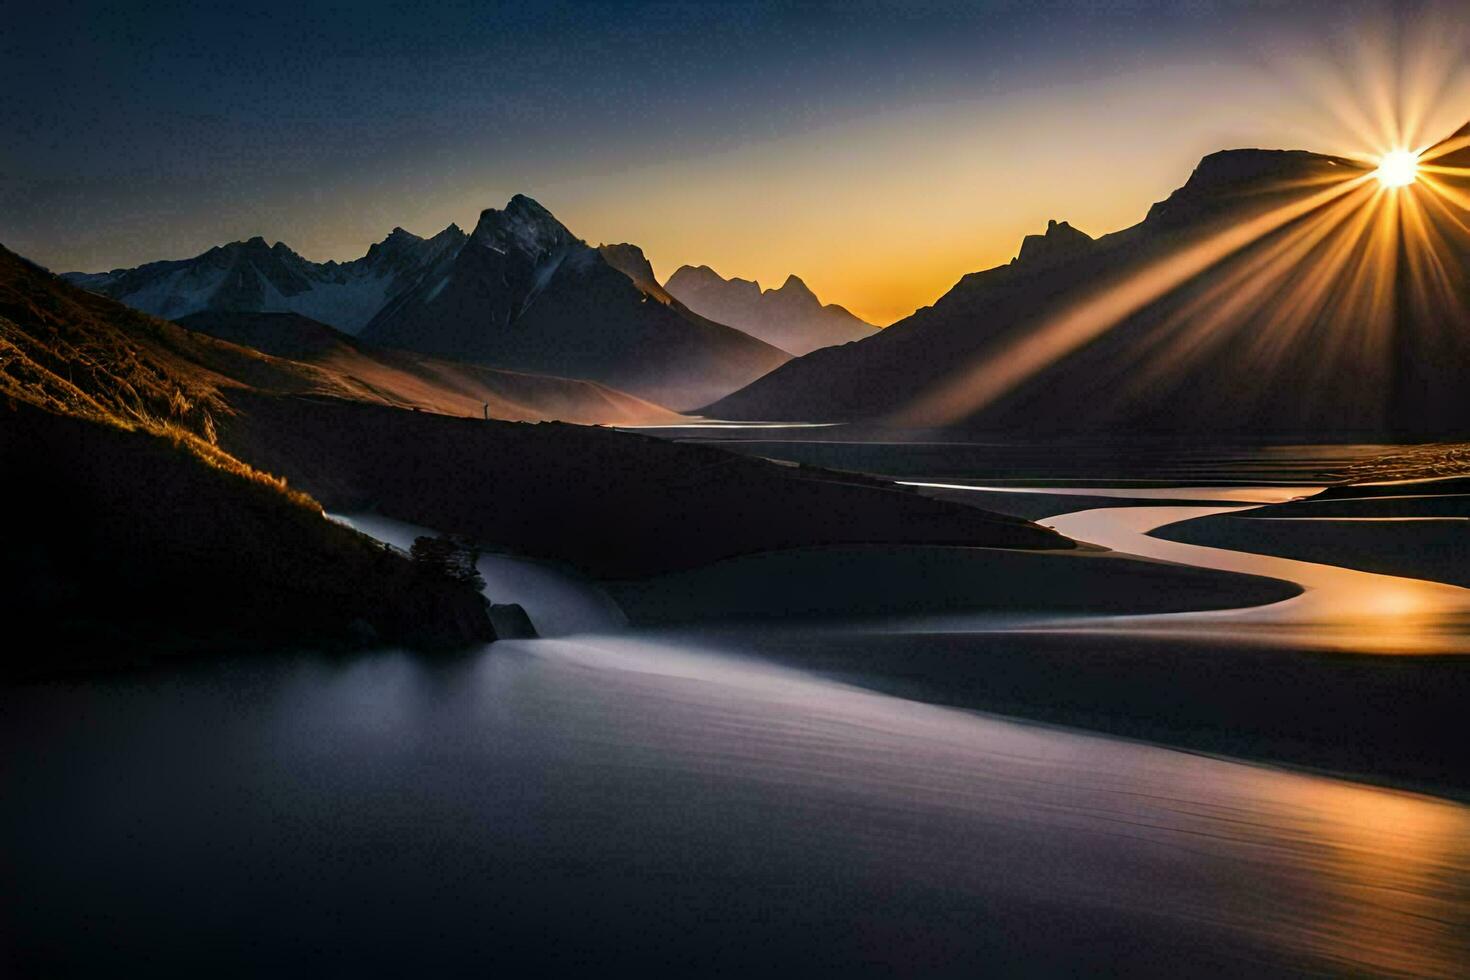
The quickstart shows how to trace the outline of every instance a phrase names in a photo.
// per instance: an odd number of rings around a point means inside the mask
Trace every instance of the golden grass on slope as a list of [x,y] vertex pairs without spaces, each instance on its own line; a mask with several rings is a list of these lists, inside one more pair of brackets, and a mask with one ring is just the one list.
[[[95,351],[83,355],[86,359],[67,364],[69,377],[63,377],[13,342],[15,323],[0,316],[0,394],[55,413],[89,419],[127,431],[142,431],[165,438],[176,448],[187,451],[214,468],[279,491],[295,504],[320,511],[322,507],[308,495],[289,489],[285,479],[260,471],[217,447],[214,418],[209,406],[223,406],[215,392],[194,389],[201,401],[192,401],[179,386],[170,391],[155,382],[162,380],[134,356],[126,364],[141,369],[142,376],[135,379],[97,364]],[[94,384],[84,388],[69,380],[79,372]],[[166,415],[153,414],[161,402]],[[105,378],[111,386],[95,384]]]
[[[294,504],[320,511],[320,505],[307,495],[288,488],[285,479],[258,470],[216,446],[216,415],[231,411],[219,392],[230,380],[185,358],[181,353],[202,343],[180,328],[75,289],[6,250],[0,249],[0,395],[58,414],[90,419],[127,431],[143,431],[165,439],[214,468],[277,491]],[[228,348],[204,337],[202,344]]]

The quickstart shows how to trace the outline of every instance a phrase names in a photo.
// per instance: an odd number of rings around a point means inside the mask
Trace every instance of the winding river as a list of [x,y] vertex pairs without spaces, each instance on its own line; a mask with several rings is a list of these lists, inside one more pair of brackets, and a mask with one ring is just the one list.
[[1256,505],[1215,507],[1170,506],[1093,509],[1049,518],[1044,522],[1068,536],[1127,553],[1206,568],[1266,576],[1294,582],[1305,588],[1300,596],[1266,606],[1234,610],[1184,613],[1146,617],[1114,617],[1096,628],[1175,633],[1184,637],[1211,634],[1248,635],[1254,640],[1367,653],[1462,654],[1470,651],[1470,589],[1417,579],[1366,572],[1342,567],[1174,542],[1151,536],[1149,532],[1181,521],[1248,510]]

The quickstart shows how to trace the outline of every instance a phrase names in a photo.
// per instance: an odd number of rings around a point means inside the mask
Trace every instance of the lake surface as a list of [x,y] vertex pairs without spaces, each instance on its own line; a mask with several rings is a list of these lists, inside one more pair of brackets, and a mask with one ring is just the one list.
[[[423,659],[392,651],[338,660],[306,655],[2,690],[4,937],[14,966],[33,972],[443,974],[634,968],[662,972],[976,974],[1130,973],[1164,975],[1323,972],[1461,975],[1470,959],[1470,808],[1459,803],[910,701],[771,662],[763,632],[636,633],[622,628],[604,598],[553,569],[492,558],[497,597],[521,600],[551,639],[502,642],[457,658]],[[1092,538],[1139,533],[1149,507],[1074,515],[1068,527]]]
[[228,665],[101,683],[5,693],[7,931],[30,965],[391,972],[631,965],[685,970],[752,969],[1053,972],[1092,964],[1157,974],[1325,968],[1451,975],[1470,957],[1470,809],[1454,803],[917,704],[692,645],[615,636],[504,642],[473,656],[435,664],[392,652],[349,660]]

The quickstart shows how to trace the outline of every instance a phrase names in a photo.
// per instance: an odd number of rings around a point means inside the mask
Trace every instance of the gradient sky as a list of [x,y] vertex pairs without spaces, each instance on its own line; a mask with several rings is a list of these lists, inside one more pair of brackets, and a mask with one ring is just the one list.
[[1463,40],[1453,7],[1338,3],[1108,0],[1084,3],[845,0],[838,3],[259,3],[55,3],[8,10],[0,42],[0,242],[58,271],[104,269],[196,254],[217,243],[263,234],[317,260],[355,258],[397,224],[427,236],[453,221],[472,229],[479,211],[522,191],[539,200],[588,242],[631,241],[643,246],[661,277],[686,262],[775,285],[795,271],[824,298],[884,324],[936,299],[963,274],[1009,260],[1023,236],[1057,217],[1095,235],[1130,225],[1186,178],[1201,154],[1235,145],[1288,146],[1347,153],[1385,143],[1350,116],[1392,87],[1431,88],[1416,72],[1431,63],[1448,84],[1433,94],[1424,128],[1455,128],[1470,117]]

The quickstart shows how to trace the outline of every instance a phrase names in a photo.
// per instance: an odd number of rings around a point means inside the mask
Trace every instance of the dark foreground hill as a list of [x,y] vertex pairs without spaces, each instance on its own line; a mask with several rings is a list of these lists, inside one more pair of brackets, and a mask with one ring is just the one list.
[[1136,226],[1094,240],[1061,223],[1027,239],[1013,263],[966,276],[938,301],[865,341],[808,354],[702,411],[721,418],[776,420],[863,420],[1027,434],[1209,434],[1294,436],[1319,440],[1351,435],[1422,437],[1470,431],[1470,400],[1462,396],[1470,369],[1470,235],[1455,214],[1458,206],[1433,189],[1467,183],[1453,174],[1433,173],[1402,191],[1382,190],[1363,163],[1299,151],[1236,150],[1206,156],[1187,182]]
[[0,468],[6,473],[11,519],[4,565],[4,595],[12,624],[29,624],[35,631],[32,645],[11,644],[0,672],[16,674],[182,653],[278,646],[353,647],[386,642],[437,648],[493,639],[484,599],[476,589],[437,576],[357,533],[323,519],[320,504],[217,447],[212,441],[215,421],[231,412],[219,392],[233,383],[188,355],[208,355],[262,381],[290,373],[242,350],[208,340],[70,287],[0,248]]
[[324,518],[313,502],[215,452],[187,445],[187,437],[46,412],[19,400],[0,408],[0,465],[11,478],[6,492],[13,521],[5,555],[6,602],[36,630],[30,643],[9,643],[0,673],[13,675],[207,652],[253,652],[280,647],[341,649],[387,644],[445,649],[494,638],[484,599],[473,589],[428,573],[403,556]]
[[230,396],[236,412],[219,426],[221,444],[273,472],[280,473],[337,511],[372,510],[419,525],[450,529],[513,552],[563,562],[599,577],[630,577],[686,568],[737,555],[819,544],[902,543],[1072,550],[1071,540],[1030,522],[924,497],[908,488],[851,474],[780,464],[712,448],[562,423],[519,424],[456,419],[349,402],[238,391]]

